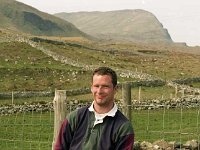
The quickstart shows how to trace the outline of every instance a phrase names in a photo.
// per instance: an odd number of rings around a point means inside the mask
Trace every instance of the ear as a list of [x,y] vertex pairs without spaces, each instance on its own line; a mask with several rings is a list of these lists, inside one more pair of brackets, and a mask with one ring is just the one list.
[[92,84],[90,88],[91,92],[93,92]]

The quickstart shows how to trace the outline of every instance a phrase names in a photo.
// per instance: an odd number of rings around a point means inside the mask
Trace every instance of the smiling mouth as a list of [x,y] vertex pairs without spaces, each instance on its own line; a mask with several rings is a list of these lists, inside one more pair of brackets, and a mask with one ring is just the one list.
[[104,99],[106,97],[104,96],[97,96],[98,99]]
[[103,99],[103,97],[96,97],[99,99]]

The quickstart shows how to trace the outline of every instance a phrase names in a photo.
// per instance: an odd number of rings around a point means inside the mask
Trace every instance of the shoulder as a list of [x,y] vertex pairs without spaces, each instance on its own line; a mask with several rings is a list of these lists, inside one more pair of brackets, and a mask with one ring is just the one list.
[[123,133],[129,134],[133,133],[133,129],[132,124],[122,113],[118,110],[116,114],[116,117],[117,121],[119,124],[118,132]]
[[84,106],[84,107],[79,108],[75,110],[68,114],[67,119],[69,122],[71,124],[75,126],[77,125],[78,121],[82,118],[83,118],[86,113],[87,111],[88,113],[88,106]]
[[124,140],[130,136],[134,135],[134,132],[131,122],[118,110],[115,116],[115,121],[114,136],[113,141],[116,143],[122,140],[123,138]]
[[83,106],[85,107],[78,108],[68,114],[67,118],[75,118],[79,115],[80,115],[86,111],[87,111],[88,107],[89,106]]
[[88,110],[89,106],[84,106],[82,107],[77,109],[77,111],[79,115],[87,111],[90,111]]
[[115,117],[116,117],[118,121],[122,123],[127,122],[129,121],[120,110],[117,110]]

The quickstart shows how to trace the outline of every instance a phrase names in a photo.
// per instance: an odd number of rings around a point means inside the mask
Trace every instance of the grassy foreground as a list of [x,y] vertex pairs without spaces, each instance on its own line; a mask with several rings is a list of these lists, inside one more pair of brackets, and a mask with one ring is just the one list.
[[53,140],[53,114],[52,112],[44,113],[40,112],[42,113],[20,113],[15,115],[5,116],[1,116],[0,119],[0,133],[1,137],[0,144],[1,149],[11,150],[15,149],[18,150],[25,149],[29,149],[33,150],[33,149],[37,150],[42,149],[40,150],[46,149],[47,150],[51,149],[51,145]]
[[[200,122],[199,109],[183,109],[185,110],[177,109],[171,110],[142,110],[138,111],[134,110],[132,113],[132,122],[134,127],[135,133],[135,141],[147,141],[152,142],[158,140],[163,139],[167,141],[171,141],[184,142],[188,140],[195,139],[199,140],[200,128]],[[35,149],[47,150],[51,149],[53,138],[53,112],[42,113],[37,113],[21,113],[13,115],[7,116],[0,116],[0,145],[1,149],[12,150],[31,149],[31,150]]]
[[133,115],[133,121],[134,127],[136,134],[136,140],[143,141],[147,141],[154,142],[154,141],[163,139],[167,141],[172,141],[183,142],[194,139],[199,140],[200,136],[200,123],[199,108],[193,109],[183,109],[183,111],[180,107],[179,109],[161,110],[154,110],[134,111],[132,117]]

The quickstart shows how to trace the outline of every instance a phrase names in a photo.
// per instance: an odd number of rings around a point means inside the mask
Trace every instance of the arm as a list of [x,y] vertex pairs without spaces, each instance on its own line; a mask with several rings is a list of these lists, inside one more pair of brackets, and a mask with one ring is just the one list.
[[126,122],[128,123],[123,124],[120,128],[118,132],[118,137],[116,143],[116,150],[131,150],[133,149],[134,141],[134,134],[132,126],[130,122]]
[[68,121],[69,120],[65,119],[62,124],[57,138],[56,142],[54,146],[54,150],[64,150],[64,149],[68,150],[69,148],[69,143],[67,141],[65,136],[66,134],[67,133],[68,136],[69,134],[67,132],[69,132],[69,130],[67,131],[67,129],[69,125]]
[[116,150],[132,150],[133,149],[134,141],[134,134],[128,134],[130,135],[123,136],[118,142],[116,148]]
[[56,142],[54,146],[54,150],[68,150],[70,149],[70,145],[73,137],[74,131],[76,124],[76,112],[72,112],[63,122],[60,128],[58,136],[56,140]]

